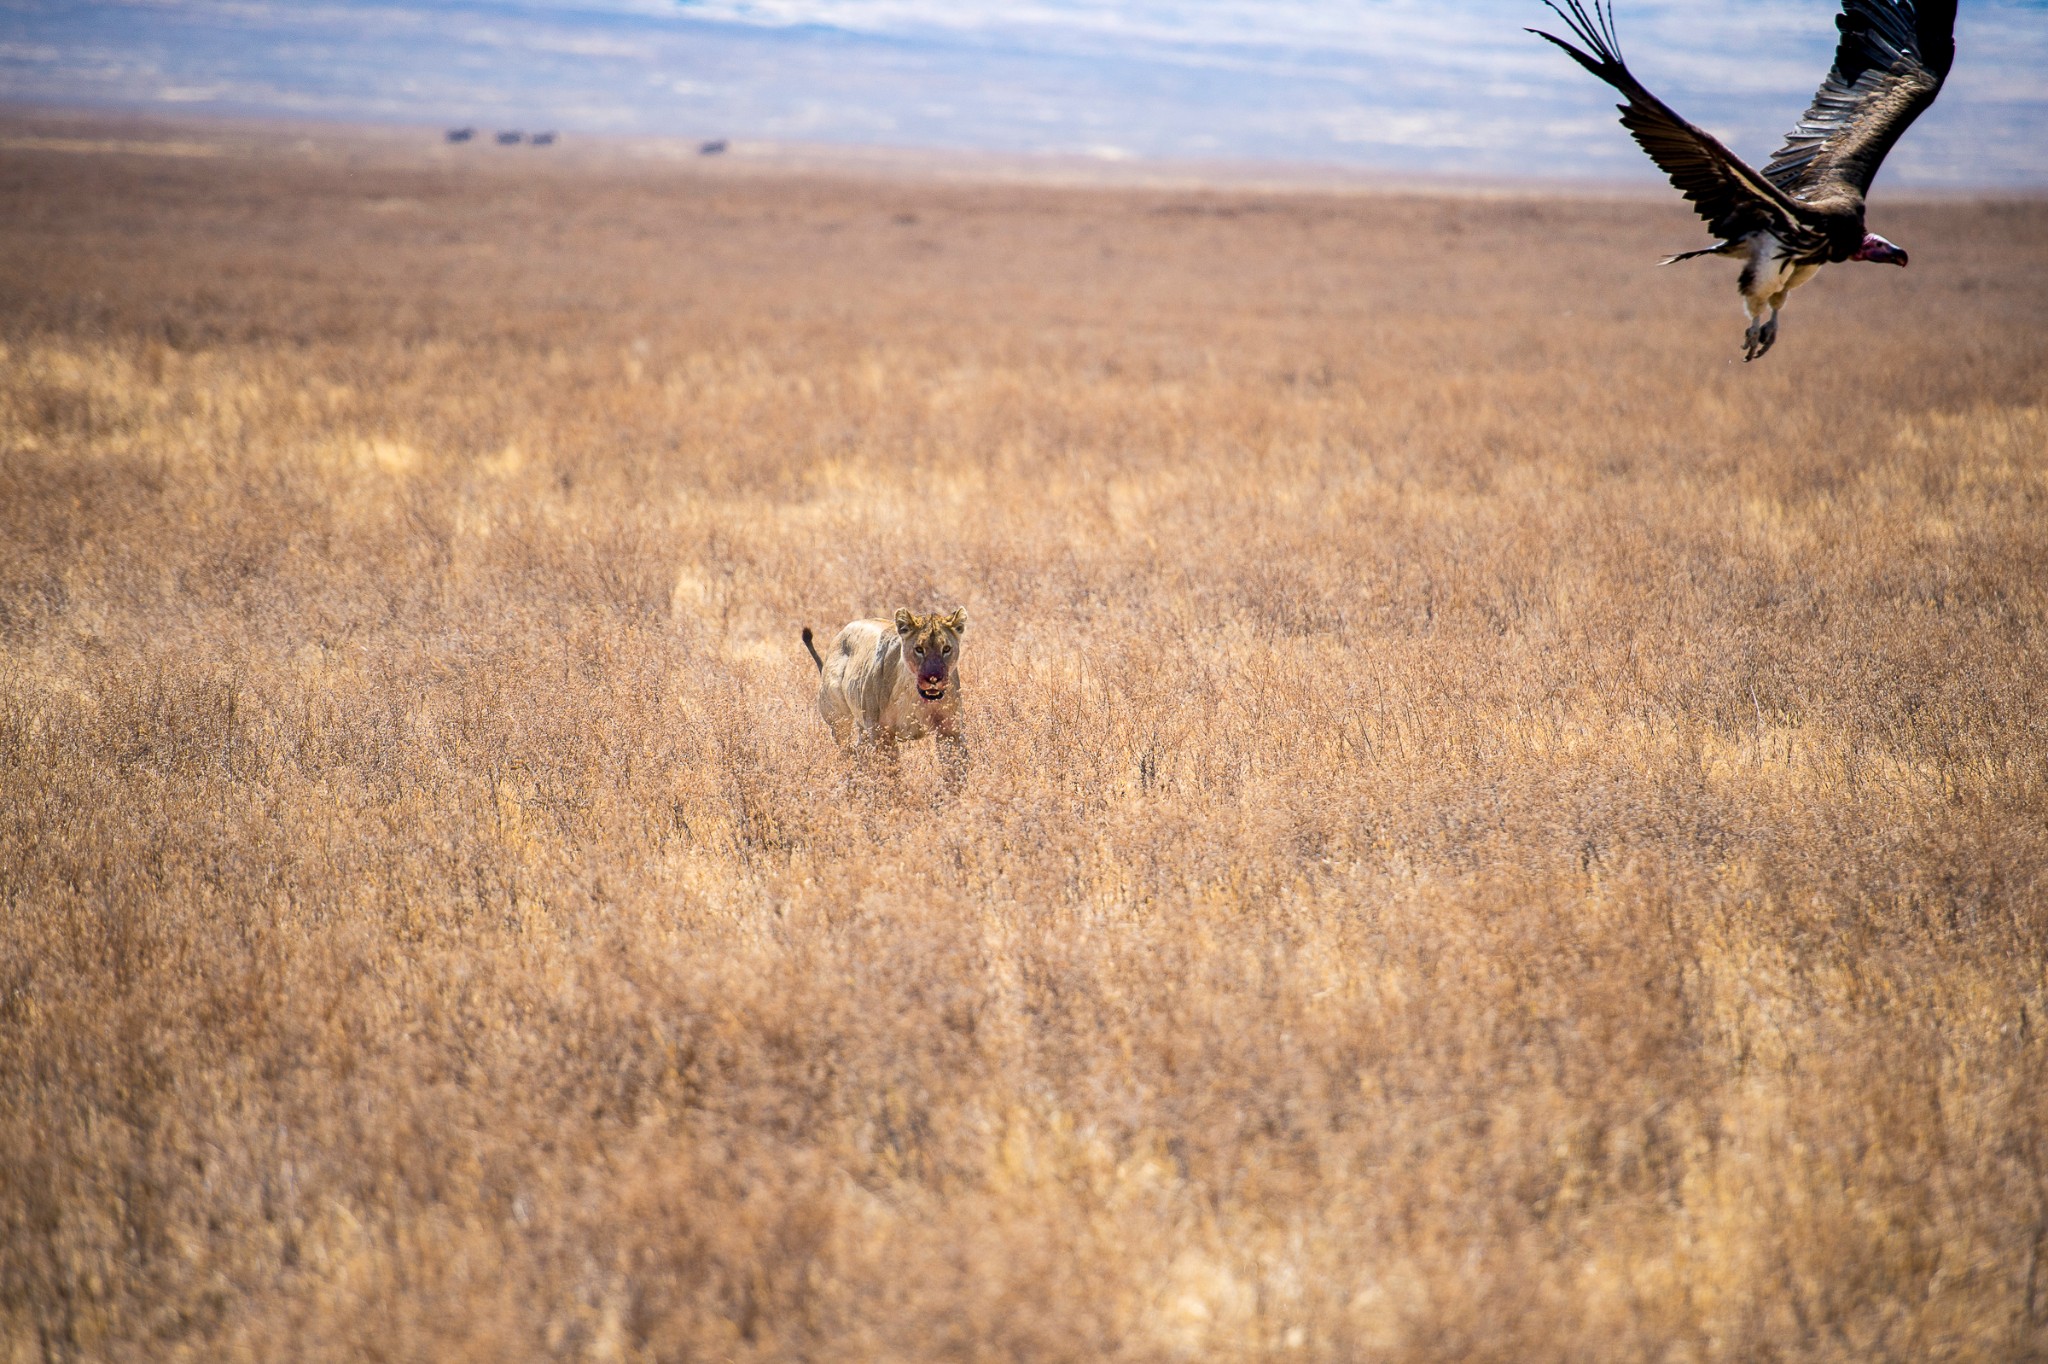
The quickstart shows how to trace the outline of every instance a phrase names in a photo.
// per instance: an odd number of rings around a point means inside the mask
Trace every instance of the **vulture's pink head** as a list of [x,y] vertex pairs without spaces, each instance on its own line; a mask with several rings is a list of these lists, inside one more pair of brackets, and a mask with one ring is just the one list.
[[1893,264],[1903,267],[1908,264],[1908,253],[1902,248],[1877,234],[1867,234],[1858,250],[1850,259],[1854,260]]

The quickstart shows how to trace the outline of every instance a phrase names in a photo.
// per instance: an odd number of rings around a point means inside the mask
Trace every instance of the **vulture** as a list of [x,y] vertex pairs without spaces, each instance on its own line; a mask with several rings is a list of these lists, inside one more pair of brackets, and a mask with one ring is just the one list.
[[1738,286],[1750,320],[1745,339],[1745,362],[1765,354],[1776,340],[1778,313],[1788,294],[1825,264],[1854,260],[1906,266],[1907,251],[1865,228],[1865,197],[1885,155],[1921,112],[1933,103],[1953,62],[1956,0],[1843,0],[1836,56],[1809,109],[1760,173],[1703,130],[1682,118],[1635,79],[1620,56],[1610,3],[1544,0],[1585,47],[1531,28],[1623,94],[1620,122],[1707,222],[1719,245],[1673,254],[1663,264],[1709,255],[1741,257],[1745,262]]

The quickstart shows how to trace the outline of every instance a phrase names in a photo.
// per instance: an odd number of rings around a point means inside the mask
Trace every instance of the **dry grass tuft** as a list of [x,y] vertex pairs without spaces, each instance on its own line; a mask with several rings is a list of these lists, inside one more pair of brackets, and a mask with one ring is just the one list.
[[[522,163],[522,177],[255,156],[170,159],[0,152],[0,1353],[10,1359],[1175,1360],[1990,1359],[2048,1354],[2048,205],[1881,205],[1878,227],[1914,250],[1911,272],[1836,269],[1801,293],[1767,362],[1733,365],[1742,321],[1725,270],[1650,268],[1697,233],[1677,207],[1583,200],[1207,195],[842,182]],[[941,802],[928,753],[871,802],[845,798],[796,631],[906,604],[966,604],[975,772],[957,803]]]

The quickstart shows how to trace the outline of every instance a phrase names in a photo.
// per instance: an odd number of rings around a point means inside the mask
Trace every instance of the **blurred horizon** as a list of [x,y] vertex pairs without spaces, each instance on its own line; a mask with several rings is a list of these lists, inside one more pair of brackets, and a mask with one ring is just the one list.
[[[1659,175],[1615,121],[1612,93],[1524,27],[1562,28],[1537,0],[1355,1],[1138,0],[1112,5],[1049,0],[1017,4],[902,0],[359,0],[0,0],[0,96],[14,102],[160,112],[687,137],[1152,160],[1320,163],[1362,170],[1655,181]],[[1803,110],[1833,55],[1832,0],[1734,0],[1709,14],[1672,0],[1633,0],[1616,16],[1624,51],[1639,77],[1675,108],[1760,163]],[[1940,100],[1891,154],[1879,184],[1929,187],[2048,186],[2048,0],[1963,0],[1955,68]]]

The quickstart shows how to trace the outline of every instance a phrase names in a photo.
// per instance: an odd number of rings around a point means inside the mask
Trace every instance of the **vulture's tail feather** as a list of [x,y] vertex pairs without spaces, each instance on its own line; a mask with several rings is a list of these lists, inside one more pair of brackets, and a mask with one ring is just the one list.
[[1703,256],[1724,254],[1728,253],[1732,244],[1724,243],[1712,247],[1697,249],[1668,256],[1658,263],[1661,265],[1667,265]]

